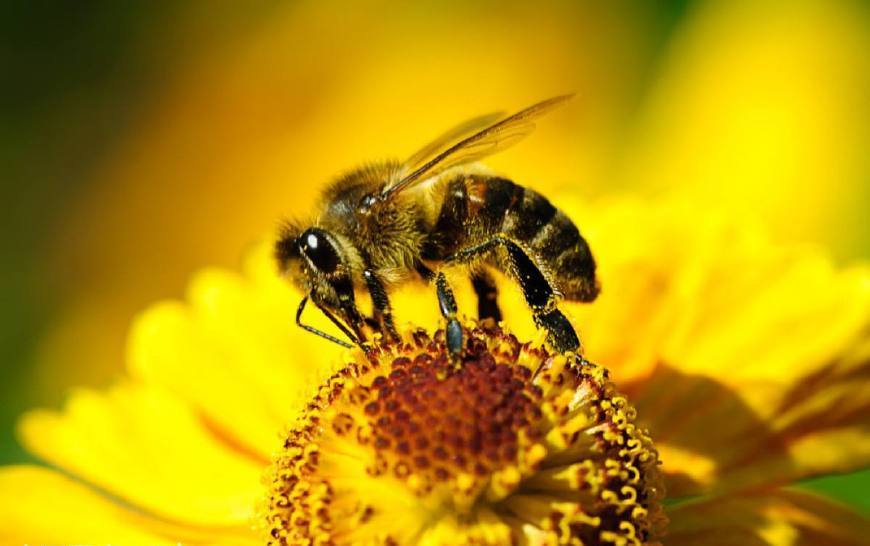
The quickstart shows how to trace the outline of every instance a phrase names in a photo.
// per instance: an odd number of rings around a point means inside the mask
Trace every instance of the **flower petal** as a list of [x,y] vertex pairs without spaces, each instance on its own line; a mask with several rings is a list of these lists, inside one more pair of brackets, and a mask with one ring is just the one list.
[[[278,444],[279,433],[292,421],[298,409],[332,365],[337,365],[342,348],[304,333],[292,323],[300,297],[275,271],[268,244],[256,246],[249,257],[246,277],[220,270],[205,270],[195,277],[191,284],[187,303],[172,302],[153,306],[136,322],[129,342],[128,365],[133,375],[165,386],[195,407],[231,441],[241,446],[265,464]],[[327,329],[315,309],[310,315],[316,325]]]
[[83,390],[73,393],[62,413],[40,410],[28,413],[21,420],[19,429],[23,444],[31,451],[47,461],[77,475],[129,503],[156,515],[173,521],[224,528],[247,527],[261,492],[262,467],[246,456],[230,450],[208,430],[202,420],[186,406],[164,390],[143,384],[121,384],[104,393]]
[[[671,476],[669,493],[680,495],[752,486],[762,482],[786,483],[807,476],[862,467],[870,463],[870,390],[865,379],[870,372],[870,270],[859,266],[837,272],[828,261],[809,250],[776,246],[762,238],[753,226],[736,225],[726,217],[709,211],[702,219],[689,205],[675,202],[656,207],[625,204],[588,213],[588,233],[601,265],[602,294],[592,306],[570,306],[592,360],[614,369],[613,377],[634,400],[643,425],[648,426],[661,451],[665,472]],[[644,230],[625,230],[625,225],[644,225]]]
[[810,546],[857,546],[865,544],[870,530],[870,521],[840,505],[813,494],[787,490],[783,490],[767,495],[728,497],[710,501],[686,504],[674,508],[668,513],[671,521],[666,542],[669,546],[762,545],[789,546],[793,545]]
[[224,534],[216,532],[209,536],[198,530],[176,526],[154,519],[113,502],[74,480],[49,469],[32,466],[15,466],[0,468],[0,544],[93,544],[175,546],[180,542],[187,544],[254,544],[238,536],[231,540]]

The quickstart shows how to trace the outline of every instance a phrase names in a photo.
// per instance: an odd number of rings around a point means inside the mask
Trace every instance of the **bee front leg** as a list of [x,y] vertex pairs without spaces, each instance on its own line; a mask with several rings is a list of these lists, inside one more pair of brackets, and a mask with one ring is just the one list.
[[460,354],[462,347],[462,331],[460,323],[456,317],[458,309],[454,294],[446,279],[444,273],[439,271],[436,275],[435,280],[437,294],[441,313],[447,322],[445,331],[447,344],[449,352],[454,356]]
[[[332,287],[335,291],[338,301],[334,308],[339,314],[341,318],[354,333],[357,339],[357,344],[361,345],[366,341],[367,337],[364,330],[365,322],[356,305],[355,300],[354,289],[349,277],[340,277],[331,281]],[[336,322],[336,318],[332,317],[333,322]],[[326,310],[324,314],[331,315]]]
[[362,273],[373,302],[375,318],[383,333],[394,341],[401,339],[395,327],[388,295],[382,281],[369,268]]

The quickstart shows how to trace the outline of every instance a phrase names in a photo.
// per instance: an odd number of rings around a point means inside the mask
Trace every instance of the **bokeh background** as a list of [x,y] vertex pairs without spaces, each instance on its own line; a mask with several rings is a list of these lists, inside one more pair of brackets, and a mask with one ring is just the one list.
[[[702,207],[713,202],[743,219],[762,222],[777,240],[823,246],[841,265],[870,257],[870,4],[858,0],[776,1],[454,2],[207,1],[167,2],[142,0],[58,2],[7,0],[0,3],[0,201],[4,206],[0,221],[0,464],[29,460],[14,440],[14,418],[30,405],[58,405],[73,384],[108,385],[122,374],[125,333],[132,316],[156,299],[183,296],[187,276],[204,265],[236,267],[246,247],[274,229],[280,218],[307,210],[321,185],[338,173],[366,160],[405,155],[460,120],[494,110],[514,110],[555,94],[576,91],[579,98],[541,126],[535,137],[489,163],[530,186],[576,192],[591,200],[619,192],[652,197],[680,191]],[[870,471],[815,480],[806,485],[870,511]]]

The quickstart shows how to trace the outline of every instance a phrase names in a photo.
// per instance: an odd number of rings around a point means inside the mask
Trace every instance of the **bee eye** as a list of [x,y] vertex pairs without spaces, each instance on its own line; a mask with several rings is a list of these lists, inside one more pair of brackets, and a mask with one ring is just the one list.
[[299,243],[301,250],[316,268],[324,273],[333,273],[337,268],[340,260],[337,251],[322,231],[318,229],[309,229],[299,237]]

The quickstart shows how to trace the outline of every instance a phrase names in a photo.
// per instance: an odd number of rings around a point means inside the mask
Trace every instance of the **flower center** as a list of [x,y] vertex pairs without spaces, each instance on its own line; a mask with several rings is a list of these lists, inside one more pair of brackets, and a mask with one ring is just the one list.
[[271,469],[265,523],[270,544],[381,545],[643,544],[655,540],[664,524],[660,503],[663,493],[657,467],[657,454],[646,431],[634,426],[635,410],[614,389],[605,370],[574,355],[550,354],[546,349],[523,344],[500,328],[478,325],[464,333],[468,345],[460,363],[450,361],[441,330],[431,337],[421,330],[409,335],[407,342],[381,345],[374,353],[349,364],[324,384],[289,434]]

